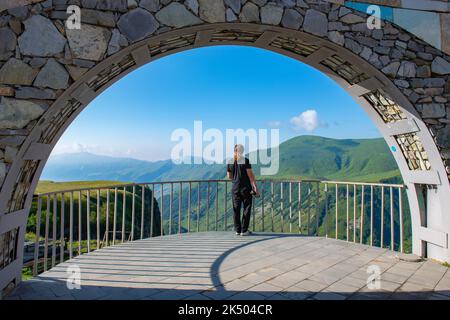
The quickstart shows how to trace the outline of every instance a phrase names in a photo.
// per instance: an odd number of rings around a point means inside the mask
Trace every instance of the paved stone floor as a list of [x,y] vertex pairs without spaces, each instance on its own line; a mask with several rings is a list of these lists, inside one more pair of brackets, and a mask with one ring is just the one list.
[[[450,299],[450,269],[430,260],[418,263],[399,261],[396,257],[396,252],[332,239],[281,234],[258,234],[248,237],[240,237],[228,232],[210,232],[168,236],[137,241],[106,248],[70,260],[29,281],[22,282],[8,298],[13,299],[227,299],[339,299]],[[68,290],[66,283],[68,266],[78,265],[81,270],[81,290]],[[368,277],[367,268],[372,265],[377,266],[381,272],[380,290],[369,290],[366,283]]]

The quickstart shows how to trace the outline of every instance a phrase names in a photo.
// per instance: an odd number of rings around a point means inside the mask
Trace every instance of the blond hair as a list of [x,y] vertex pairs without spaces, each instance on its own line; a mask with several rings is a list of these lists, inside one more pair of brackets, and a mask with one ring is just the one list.
[[243,155],[244,151],[244,146],[241,144],[236,144],[234,148],[234,162],[237,162],[238,158]]

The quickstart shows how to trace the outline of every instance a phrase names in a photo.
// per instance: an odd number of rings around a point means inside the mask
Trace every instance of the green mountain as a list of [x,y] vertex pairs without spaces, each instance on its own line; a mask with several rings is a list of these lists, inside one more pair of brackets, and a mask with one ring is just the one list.
[[[277,178],[306,178],[353,181],[401,181],[400,174],[394,159],[388,147],[382,138],[374,139],[334,139],[315,136],[299,136],[280,144],[280,164]],[[170,160],[151,162],[133,159],[102,156],[85,153],[65,154],[52,156],[49,160],[42,175],[42,180],[63,181],[82,181],[105,180],[142,182],[180,180],[196,180],[219,179],[225,177],[225,165],[194,165],[184,164],[176,165]],[[255,174],[260,175],[259,166],[255,164]],[[263,178],[271,178],[270,175]]]
[[400,180],[400,174],[397,165],[386,143],[383,138],[373,139],[345,139],[341,140],[314,136],[300,136],[291,139],[285,142],[280,145],[280,168],[277,177],[287,178],[292,177],[312,178],[317,179],[355,181],[384,181],[388,179]]

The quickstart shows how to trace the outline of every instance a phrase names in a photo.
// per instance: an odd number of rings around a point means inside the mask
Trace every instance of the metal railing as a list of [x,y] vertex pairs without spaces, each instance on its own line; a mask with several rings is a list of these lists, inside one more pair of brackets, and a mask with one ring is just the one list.
[[[35,233],[34,255],[26,265],[32,266],[34,276],[68,259],[107,246],[143,238],[191,232],[233,230],[233,211],[231,199],[231,182],[226,180],[191,180],[129,184],[59,191],[35,195],[30,215],[28,233]],[[253,199],[251,229],[256,232],[285,232],[328,237],[374,246],[385,247],[402,252],[407,251],[404,240],[411,238],[410,218],[403,206],[404,186],[396,184],[364,183],[310,180],[258,180],[258,186],[261,196]],[[34,218],[35,224],[30,223]]]

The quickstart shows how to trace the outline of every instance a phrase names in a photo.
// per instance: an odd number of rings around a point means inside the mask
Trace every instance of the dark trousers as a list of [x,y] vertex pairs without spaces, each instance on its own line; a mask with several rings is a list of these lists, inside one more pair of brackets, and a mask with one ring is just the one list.
[[[232,197],[234,216],[233,214],[234,221],[235,231],[239,233],[243,233],[247,231],[249,226],[251,216],[252,200],[252,196],[249,191],[245,190],[246,191],[237,191],[232,193]],[[241,222],[241,208],[243,204],[244,210],[243,214],[242,223]]]

